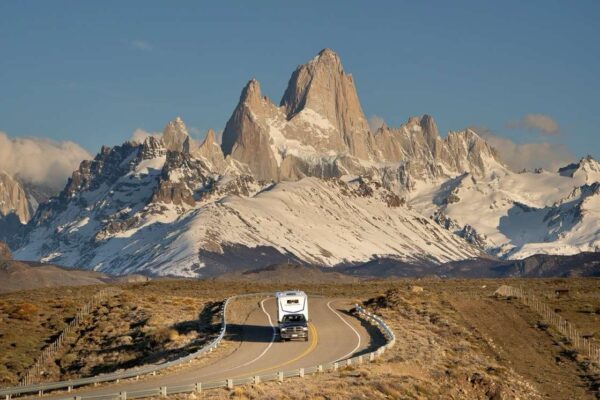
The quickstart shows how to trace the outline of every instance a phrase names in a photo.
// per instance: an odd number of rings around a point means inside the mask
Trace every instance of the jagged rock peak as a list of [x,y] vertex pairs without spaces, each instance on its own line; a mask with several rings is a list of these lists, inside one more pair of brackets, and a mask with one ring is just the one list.
[[178,116],[173,120],[167,123],[163,131],[163,139],[165,146],[168,150],[175,151],[184,151],[184,144],[189,136],[187,128],[182,119]]
[[240,104],[246,103],[251,105],[260,102],[261,96],[261,89],[259,81],[254,78],[253,77],[246,85],[242,91],[240,98]]
[[308,64],[320,64],[327,65],[334,68],[337,68],[340,73],[343,73],[343,68],[340,57],[333,50],[329,48],[325,48],[319,52],[317,56],[310,60]]
[[292,75],[280,103],[289,120],[307,108],[328,120],[337,130],[341,136],[341,140],[349,146],[350,153],[364,159],[370,159],[369,149],[366,143],[369,129],[351,75],[345,74],[339,57],[331,49],[325,49],[314,58],[306,64],[298,66]]
[[218,171],[222,170],[225,166],[225,158],[220,145],[219,144],[216,139],[216,135],[213,129],[209,129],[203,142],[193,153],[194,156],[204,158],[210,165],[213,171]]
[[216,135],[213,129],[211,128],[209,128],[206,134],[206,136],[201,146],[205,146],[215,144],[217,144],[216,137]]
[[0,218],[7,215],[12,214],[16,215],[21,223],[25,223],[28,222],[33,211],[26,194],[19,182],[8,174],[0,170]]
[[419,123],[422,129],[425,138],[429,146],[432,147],[435,142],[439,136],[438,128],[433,118],[430,115],[426,114],[421,117],[421,119]]

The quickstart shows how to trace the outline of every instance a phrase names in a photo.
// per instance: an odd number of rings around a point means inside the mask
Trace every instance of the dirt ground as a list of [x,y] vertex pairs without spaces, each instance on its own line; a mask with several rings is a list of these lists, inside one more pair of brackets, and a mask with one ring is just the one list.
[[[348,298],[361,302],[388,321],[398,337],[397,345],[381,361],[331,373],[299,379],[291,379],[283,384],[269,383],[226,390],[207,391],[202,398],[273,399],[283,398],[300,399],[598,399],[598,366],[592,365],[563,346],[561,339],[552,328],[547,328],[533,312],[516,301],[496,300],[490,296],[502,284],[521,285],[541,296],[584,331],[595,332],[599,330],[596,309],[600,309],[599,279],[504,280],[449,280],[435,279],[415,280],[403,279],[352,283],[301,284],[294,288],[316,294]],[[40,351],[48,337],[54,335],[74,311],[74,306],[86,298],[86,292],[44,289],[0,296],[0,349],[0,370],[16,379],[20,369],[13,368],[15,359],[23,359],[22,365],[35,358],[35,351],[26,352],[27,345]],[[282,290],[281,285],[267,282],[234,282],[167,280],[144,283],[120,285],[129,296],[94,316],[99,324],[104,317],[114,315],[118,319],[128,315],[141,321],[153,317],[165,319],[167,328],[177,323],[169,317],[190,321],[197,317],[196,307],[221,300],[233,294]],[[14,330],[25,333],[41,321],[52,321],[21,342],[10,333]],[[556,298],[554,294],[556,288],[568,288],[569,297]],[[188,307],[188,311],[179,315],[174,311]],[[232,350],[225,348],[210,357]],[[172,398],[194,398],[193,394]],[[30,302],[34,307],[21,307]]]
[[488,344],[492,354],[496,356],[498,361],[508,366],[535,386],[544,397],[560,399],[582,399],[595,397],[585,381],[581,379],[582,370],[576,361],[567,353],[567,349],[559,343],[544,328],[536,314],[516,301],[499,300],[488,298],[481,299],[473,298],[456,298],[451,300],[451,304],[457,309],[467,324],[473,328]]

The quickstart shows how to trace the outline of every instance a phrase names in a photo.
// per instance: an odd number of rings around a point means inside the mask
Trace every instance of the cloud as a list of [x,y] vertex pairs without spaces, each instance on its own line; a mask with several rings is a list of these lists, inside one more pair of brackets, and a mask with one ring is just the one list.
[[555,171],[559,168],[571,162],[575,159],[574,155],[570,153],[564,145],[545,142],[538,142],[518,144],[507,138],[498,136],[490,130],[484,127],[471,127],[493,147],[497,150],[501,160],[516,172],[524,169],[533,170],[536,168],[541,168],[551,171]]
[[58,191],[63,188],[68,177],[78,168],[81,161],[85,159],[91,159],[91,155],[76,143],[70,141],[56,142],[42,138],[11,138],[4,132],[0,132],[0,170],[4,170],[10,175],[18,178],[28,183],[47,186],[51,189]]
[[130,42],[131,46],[139,50],[145,51],[149,51],[153,50],[153,46],[148,42],[143,40],[137,39]]
[[385,120],[381,117],[376,115],[372,115],[368,120],[369,128],[372,133],[376,133],[378,129],[384,125],[385,125]]
[[527,114],[520,119],[515,121],[509,121],[506,126],[510,129],[525,129],[532,132],[536,132],[542,135],[557,135],[561,132],[558,123],[550,116],[542,114]]
[[131,137],[130,140],[131,141],[138,143],[143,143],[146,138],[151,137],[159,138],[162,137],[162,133],[158,132],[149,132],[144,130],[140,128],[138,128],[133,132]]

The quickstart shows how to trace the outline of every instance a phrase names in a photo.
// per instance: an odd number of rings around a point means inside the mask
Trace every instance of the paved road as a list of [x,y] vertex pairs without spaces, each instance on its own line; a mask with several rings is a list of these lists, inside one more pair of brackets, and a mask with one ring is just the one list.
[[202,366],[192,366],[158,376],[138,381],[131,381],[104,385],[100,387],[85,387],[68,394],[64,393],[50,394],[44,398],[55,399],[78,396],[99,396],[122,391],[130,392],[155,388],[162,386],[186,385],[198,382],[208,382],[308,367],[349,358],[355,355],[370,351],[383,343],[383,338],[375,329],[346,313],[352,306],[347,300],[313,297],[309,298],[309,341],[278,342],[275,336],[275,327],[277,323],[275,298],[250,298],[238,300],[253,303],[247,310],[244,324],[234,325],[228,331],[228,340],[233,342],[235,350]]

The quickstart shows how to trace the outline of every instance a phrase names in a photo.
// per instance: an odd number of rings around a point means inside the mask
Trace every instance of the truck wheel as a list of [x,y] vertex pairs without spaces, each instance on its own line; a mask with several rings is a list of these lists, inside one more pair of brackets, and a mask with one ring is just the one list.
[[306,343],[309,339],[307,335],[304,339],[304,340]]

